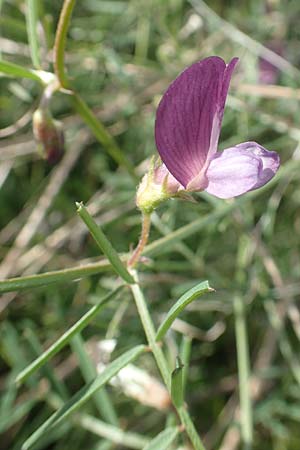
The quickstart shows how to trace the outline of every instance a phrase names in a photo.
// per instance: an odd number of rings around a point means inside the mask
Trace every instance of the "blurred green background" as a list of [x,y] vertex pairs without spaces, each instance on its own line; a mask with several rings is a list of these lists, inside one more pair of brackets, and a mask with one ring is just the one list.
[[[141,278],[156,326],[178,297],[199,281],[208,279],[217,292],[192,303],[175,324],[167,339],[167,353],[172,364],[187,335],[192,341],[186,401],[207,449],[231,450],[240,448],[237,369],[232,298],[239,296],[246,305],[253,384],[255,434],[253,450],[298,450],[300,446],[300,316],[299,312],[300,276],[299,240],[300,226],[299,139],[300,101],[300,5],[298,1],[235,1],[165,0],[78,0],[74,9],[67,40],[66,65],[73,89],[80,94],[107,128],[140,177],[147,170],[149,157],[156,152],[153,133],[156,106],[167,85],[186,66],[209,55],[220,55],[226,62],[236,55],[241,59],[233,77],[224,117],[220,149],[251,139],[280,153],[282,169],[269,186],[234,203],[229,213],[223,212],[225,202],[204,194],[195,194],[196,203],[171,200],[154,213],[150,243],[202,218],[208,218],[204,224],[169,245],[160,245],[142,268]],[[84,201],[119,252],[125,253],[136,244],[140,231],[140,216],[135,206],[136,183],[124,167],[119,167],[77,114],[68,93],[56,93],[50,103],[53,117],[63,122],[67,153],[57,165],[51,166],[39,153],[33,137],[31,120],[42,93],[41,87],[33,80],[0,76],[0,227],[0,272],[3,278],[63,269],[99,259],[99,251],[76,215],[75,201]],[[65,348],[18,391],[12,381],[17,373],[53,342],[86,312],[88,306],[115,286],[115,276],[108,271],[76,282],[62,283],[3,295],[1,300],[0,365],[1,406],[0,411],[1,449],[17,450],[28,436],[48,417],[61,399],[67,398],[85,383],[84,364],[80,364],[80,346],[84,341],[94,367],[103,353],[97,346],[105,339],[116,339],[116,355],[145,340],[132,299],[127,291],[112,302],[82,333],[83,342]],[[160,393],[150,406],[144,398],[136,399],[122,385],[107,388],[117,413],[120,427],[150,438],[159,433],[171,412],[160,408]],[[20,0],[1,0],[1,59],[32,68],[26,28],[27,2]],[[102,437],[100,429],[92,431],[78,419],[69,421],[39,447],[60,450],[125,448]],[[63,1],[39,1],[39,38],[42,69],[52,71],[54,35]],[[151,355],[145,355],[136,363],[146,373],[159,377]],[[83,410],[96,418],[100,415],[92,401]],[[182,436],[172,448],[190,448]]]

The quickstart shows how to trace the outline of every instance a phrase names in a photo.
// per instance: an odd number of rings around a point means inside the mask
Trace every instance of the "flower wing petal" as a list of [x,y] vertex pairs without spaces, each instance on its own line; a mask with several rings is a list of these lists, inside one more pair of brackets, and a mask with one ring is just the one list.
[[220,57],[209,57],[192,65],[180,74],[171,84],[163,96],[158,108],[156,116],[155,131],[156,144],[161,157],[170,172],[182,185],[187,186],[190,180],[194,179],[205,166],[209,153],[215,153],[219,136],[224,107],[230,80],[237,58],[234,58],[228,66]]
[[278,154],[275,152],[267,150],[255,142],[246,142],[233,147],[229,148],[215,154],[211,161],[206,173],[208,184],[205,190],[209,193],[217,197],[225,199],[235,197],[243,194],[249,191],[259,188],[265,184],[274,176],[278,169],[280,162]]

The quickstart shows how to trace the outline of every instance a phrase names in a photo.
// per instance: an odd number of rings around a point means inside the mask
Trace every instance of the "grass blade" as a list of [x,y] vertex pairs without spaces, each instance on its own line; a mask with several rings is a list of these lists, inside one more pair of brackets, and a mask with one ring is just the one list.
[[121,286],[104,297],[84,315],[72,326],[53,344],[43,353],[35,360],[21,372],[19,374],[16,379],[16,383],[20,384],[22,383],[37,370],[42,366],[53,356],[61,350],[72,338],[76,334],[85,328],[96,315],[105,305],[106,303],[117,295],[123,287]]
[[176,427],[168,427],[160,433],[146,445],[143,449],[144,450],[167,450],[177,436],[180,430]]
[[27,0],[27,8],[26,21],[28,38],[31,55],[32,62],[35,68],[40,68],[41,64],[39,52],[39,45],[38,28],[37,30],[38,24],[38,7],[37,0]]
[[31,69],[28,69],[13,63],[1,60],[0,63],[0,73],[13,77],[24,78],[28,78],[41,83],[43,82],[42,78],[39,76],[37,72]]
[[[84,341],[80,333],[77,333],[71,341],[71,345],[73,352],[77,357],[80,369],[85,382],[88,383],[92,381],[96,377],[97,373],[95,362],[91,360],[91,358],[86,349],[84,343]],[[107,422],[115,426],[119,426],[117,415],[113,405],[107,392],[104,386],[102,389],[95,393],[93,399],[96,406],[102,418]]]
[[189,290],[183,295],[179,299],[173,306],[169,311],[165,319],[158,329],[156,336],[156,341],[162,339],[176,318],[183,309],[190,303],[194,300],[206,293],[214,291],[214,289],[210,287],[208,281],[205,281],[198,284]]
[[79,391],[67,402],[37,429],[25,442],[22,447],[22,450],[30,449],[33,445],[45,435],[62,423],[72,414],[85,404],[89,399],[125,366],[137,358],[147,348],[143,345],[139,345],[128,351],[119,357],[107,366],[105,370],[90,383],[86,385]]
[[85,414],[81,414],[76,417],[76,422],[80,425],[85,429],[114,443],[123,446],[130,448],[137,449],[142,449],[149,441],[149,439],[139,434],[128,431],[124,431],[118,427],[108,424],[92,416]]
[[84,277],[103,272],[111,268],[111,264],[106,260],[90,264],[84,266],[42,273],[42,274],[33,275],[22,277],[17,277],[0,281],[0,293],[9,292],[50,285],[50,284],[68,281],[79,280]]

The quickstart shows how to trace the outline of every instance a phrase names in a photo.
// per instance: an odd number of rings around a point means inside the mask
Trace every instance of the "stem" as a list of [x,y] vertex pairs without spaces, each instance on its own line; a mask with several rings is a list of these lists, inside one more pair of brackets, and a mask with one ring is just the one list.
[[55,38],[54,51],[54,65],[55,73],[60,83],[63,88],[68,88],[68,81],[67,77],[65,73],[64,61],[64,57],[66,41],[66,37],[69,25],[72,12],[75,4],[75,0],[65,0],[61,11],[58,24]]
[[128,261],[128,265],[127,263],[128,268],[133,267],[137,264],[146,244],[148,240],[150,231],[151,223],[151,218],[150,214],[142,213],[142,227],[141,236],[138,244],[132,255]]
[[240,296],[236,295],[234,298],[235,326],[237,353],[238,370],[239,378],[240,408],[241,406],[241,433],[245,450],[251,450],[253,439],[253,422],[250,389],[250,372],[249,353],[247,332],[246,325],[246,315],[244,302]]
[[[143,293],[138,284],[129,285],[133,294],[139,315],[150,347],[152,351],[158,367],[165,384],[169,392],[171,391],[170,373],[167,364],[164,354],[155,339],[156,335],[154,327]],[[178,408],[174,405],[180,418],[182,424],[185,428],[186,432],[190,439],[193,445],[195,450],[205,450],[203,445],[193,423],[185,406],[182,406]],[[138,283],[138,277],[136,271],[131,271],[136,281]]]
[[93,112],[79,95],[73,92],[73,98],[74,106],[77,111],[80,115],[83,120],[91,129],[95,136],[105,149],[118,165],[125,167],[132,178],[136,183],[138,180],[135,171],[134,167],[131,163],[126,157],[121,150],[114,139],[109,133],[104,126],[98,119]]
[[[155,339],[156,334],[152,320],[150,316],[144,296],[138,284],[136,284],[132,284],[134,285],[130,285],[136,304],[137,308],[150,348],[153,353],[159,369],[165,384],[169,391],[171,386],[170,381],[170,375],[166,360],[163,354],[162,350],[158,344]],[[132,271],[135,279],[137,283],[138,283],[138,279],[137,274]]]

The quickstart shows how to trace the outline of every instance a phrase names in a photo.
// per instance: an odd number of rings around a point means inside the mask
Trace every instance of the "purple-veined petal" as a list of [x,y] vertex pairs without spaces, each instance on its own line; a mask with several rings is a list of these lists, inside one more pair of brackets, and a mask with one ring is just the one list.
[[191,180],[198,176],[205,167],[209,156],[216,151],[227,93],[232,73],[238,58],[233,59],[228,66],[220,57],[209,57],[192,65],[181,73],[171,84],[163,96],[157,111],[155,127],[155,134],[156,144],[162,160],[170,172],[185,188]]
[[215,154],[212,159],[207,170],[206,175],[208,184],[205,190],[209,193],[217,197],[225,199],[238,196],[252,190],[260,187],[267,183],[275,174],[279,168],[280,162],[279,156],[276,152],[267,150],[255,142],[246,142],[233,147],[229,148]]

